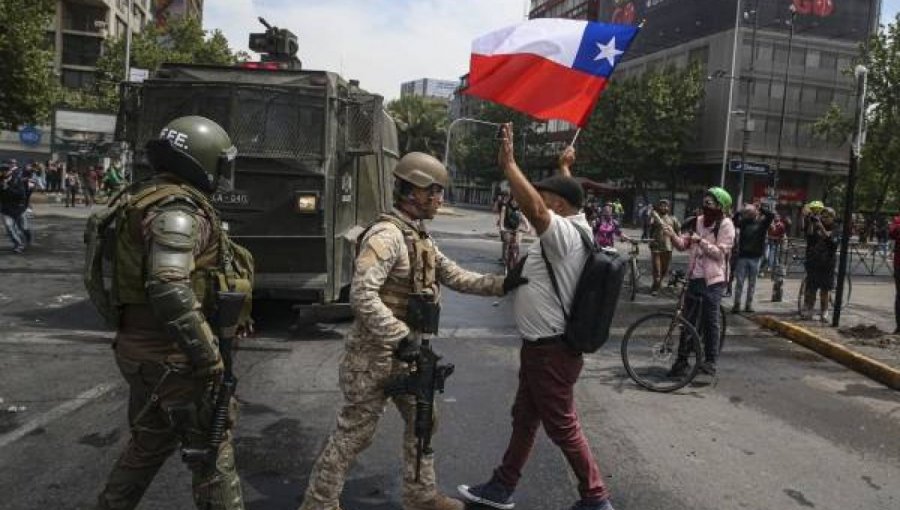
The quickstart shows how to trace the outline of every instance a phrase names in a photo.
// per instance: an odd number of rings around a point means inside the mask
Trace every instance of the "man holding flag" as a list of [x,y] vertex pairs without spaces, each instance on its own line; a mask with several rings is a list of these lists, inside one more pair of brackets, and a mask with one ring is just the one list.
[[[575,407],[574,388],[583,367],[582,354],[568,347],[563,338],[567,326],[566,309],[571,310],[577,283],[588,253],[579,231],[591,232],[582,210],[584,195],[581,185],[571,176],[570,166],[574,161],[574,150],[570,148],[557,174],[532,185],[514,160],[512,125],[503,126],[499,164],[522,211],[539,236],[522,263],[522,276],[530,282],[515,291],[514,311],[517,327],[523,339],[520,357],[519,385],[512,410],[512,434],[501,462],[488,482],[474,486],[460,485],[459,491],[467,501],[505,510],[513,509],[512,495],[521,478],[540,427],[561,450],[577,479],[580,498],[569,510],[613,510],[610,496],[581,425]],[[543,120],[562,119],[584,127],[618,61],[638,32],[635,27],[558,19],[536,19],[488,34],[474,41],[467,93],[508,106]]]

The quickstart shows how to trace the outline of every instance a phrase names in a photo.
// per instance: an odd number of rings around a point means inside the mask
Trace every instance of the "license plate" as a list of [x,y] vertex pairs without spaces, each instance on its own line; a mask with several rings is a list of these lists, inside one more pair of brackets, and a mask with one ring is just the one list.
[[228,192],[220,192],[214,193],[212,199],[213,203],[219,206],[240,207],[246,207],[250,205],[250,201],[248,193],[240,191],[232,191]]

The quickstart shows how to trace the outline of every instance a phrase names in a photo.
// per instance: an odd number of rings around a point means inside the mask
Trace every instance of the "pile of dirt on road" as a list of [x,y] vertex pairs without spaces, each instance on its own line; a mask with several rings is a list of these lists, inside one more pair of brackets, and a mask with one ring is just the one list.
[[891,348],[893,347],[900,348],[900,336],[891,335],[881,330],[875,325],[859,325],[838,330],[844,337],[851,338],[850,344],[884,348]]

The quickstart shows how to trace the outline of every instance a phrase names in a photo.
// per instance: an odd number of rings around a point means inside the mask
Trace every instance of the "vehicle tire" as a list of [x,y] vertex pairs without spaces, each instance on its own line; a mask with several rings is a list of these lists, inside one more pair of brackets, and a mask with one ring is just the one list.
[[[694,326],[685,319],[673,313],[655,313],[640,318],[627,329],[621,345],[621,353],[624,366],[628,374],[638,385],[655,392],[671,392],[682,388],[693,380],[699,369],[702,355],[700,338]],[[676,360],[680,341],[687,341],[690,346],[686,370],[681,376],[669,377],[669,372]]]

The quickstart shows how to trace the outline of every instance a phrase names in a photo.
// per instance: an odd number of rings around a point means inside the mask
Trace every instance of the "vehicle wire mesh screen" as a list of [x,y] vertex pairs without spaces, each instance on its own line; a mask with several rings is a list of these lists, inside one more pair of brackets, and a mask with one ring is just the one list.
[[376,145],[378,141],[376,131],[382,108],[382,96],[365,94],[353,94],[346,104],[346,121],[347,127],[346,150],[351,153],[370,154],[377,152],[378,148]]
[[137,150],[142,150],[146,142],[157,137],[164,126],[173,119],[187,115],[202,115],[215,121],[227,130],[238,150],[239,156],[298,159],[321,156],[323,152],[325,103],[323,97],[298,89],[290,88],[254,87],[204,84],[200,86],[146,86],[143,95],[143,118],[135,142]]

